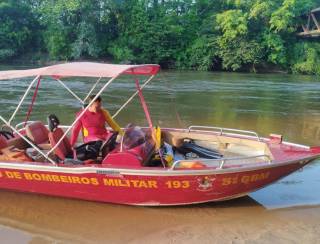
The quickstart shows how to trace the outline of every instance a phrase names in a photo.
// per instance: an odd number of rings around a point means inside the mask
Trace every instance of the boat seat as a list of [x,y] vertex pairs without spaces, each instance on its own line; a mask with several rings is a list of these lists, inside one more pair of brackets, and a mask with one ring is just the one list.
[[[56,155],[57,156],[62,160],[66,159],[68,157],[73,157],[73,151],[70,143],[68,138],[66,137],[64,137],[64,138],[62,141],[54,151]],[[49,135],[49,139],[51,147],[54,147],[62,137],[64,133],[62,129],[61,128],[57,128],[53,131],[50,131],[48,137]]]
[[0,150],[7,147],[8,145],[7,140],[4,136],[0,135]]
[[[55,147],[64,134],[64,132],[61,128],[57,127],[59,126],[59,122],[58,118],[54,115],[50,115],[48,118],[49,131],[48,138],[49,136],[49,141],[52,148]],[[61,160],[65,160],[67,158],[73,158],[73,151],[70,143],[69,140],[66,136],[54,151],[55,155]]]
[[26,126],[26,135],[37,145],[42,148],[42,147],[46,147],[47,149],[49,142],[48,133],[49,133],[48,129],[45,126],[41,121],[36,121],[31,123]]

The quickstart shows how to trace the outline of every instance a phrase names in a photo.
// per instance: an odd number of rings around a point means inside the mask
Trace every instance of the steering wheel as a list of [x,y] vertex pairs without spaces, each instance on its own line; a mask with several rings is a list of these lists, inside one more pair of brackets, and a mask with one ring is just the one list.
[[100,149],[100,153],[104,158],[106,150],[110,151],[114,149],[116,144],[116,140],[119,133],[117,132],[113,132],[113,133],[102,145]]
[[10,138],[14,138],[13,130],[8,126],[7,125],[3,125],[1,126],[0,135],[3,135],[8,141]]

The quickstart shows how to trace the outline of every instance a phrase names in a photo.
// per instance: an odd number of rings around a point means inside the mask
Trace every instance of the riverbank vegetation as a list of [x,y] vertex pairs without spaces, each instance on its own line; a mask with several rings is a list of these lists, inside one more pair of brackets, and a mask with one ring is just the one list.
[[92,0],[3,0],[0,4],[0,61],[5,62],[24,58],[36,60],[46,59],[52,61],[95,59],[129,63],[159,63],[165,68],[204,70],[252,71],[281,70],[297,73],[310,74],[320,74],[320,39],[301,39],[296,34],[302,20],[302,16],[316,6],[318,0],[214,0]]

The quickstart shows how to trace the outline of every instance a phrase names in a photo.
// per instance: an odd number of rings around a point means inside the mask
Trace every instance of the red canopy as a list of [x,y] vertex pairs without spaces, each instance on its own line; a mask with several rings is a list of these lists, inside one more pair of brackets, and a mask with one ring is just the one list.
[[28,77],[35,76],[43,76],[66,77],[109,77],[111,78],[116,77],[121,74],[146,75],[154,75],[158,73],[160,66],[155,64],[131,65],[120,65],[99,63],[87,62],[75,62],[71,63],[60,64],[41,68],[25,70],[20,70],[0,71],[0,80],[9,79]]

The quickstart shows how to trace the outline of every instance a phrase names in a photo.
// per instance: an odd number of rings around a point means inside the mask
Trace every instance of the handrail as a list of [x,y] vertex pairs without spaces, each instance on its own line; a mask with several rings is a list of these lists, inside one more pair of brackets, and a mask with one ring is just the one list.
[[[270,156],[265,154],[260,155],[251,156],[237,157],[224,158],[216,159],[200,159],[202,160],[199,162],[208,163],[218,162],[219,164],[219,169],[223,169],[224,166],[227,161],[238,160],[252,159],[256,158],[260,158],[262,157],[267,158],[267,161],[270,165],[271,161],[272,161]],[[187,163],[193,163],[196,161],[200,161],[198,160],[193,159],[191,160],[178,160],[173,163],[170,169],[170,170],[174,170],[178,164],[182,163],[180,162]]]
[[[250,134],[256,137],[258,141],[262,141],[261,140],[257,132],[244,130],[228,128],[218,127],[206,126],[202,126],[192,125],[188,127],[188,132],[190,132],[192,130],[201,129],[209,129],[215,131],[213,130],[218,130],[220,131],[220,135],[227,134],[232,134],[227,132],[227,131],[231,132],[235,132],[245,134]],[[202,130],[204,131],[206,130]],[[224,132],[225,130],[225,134]]]

